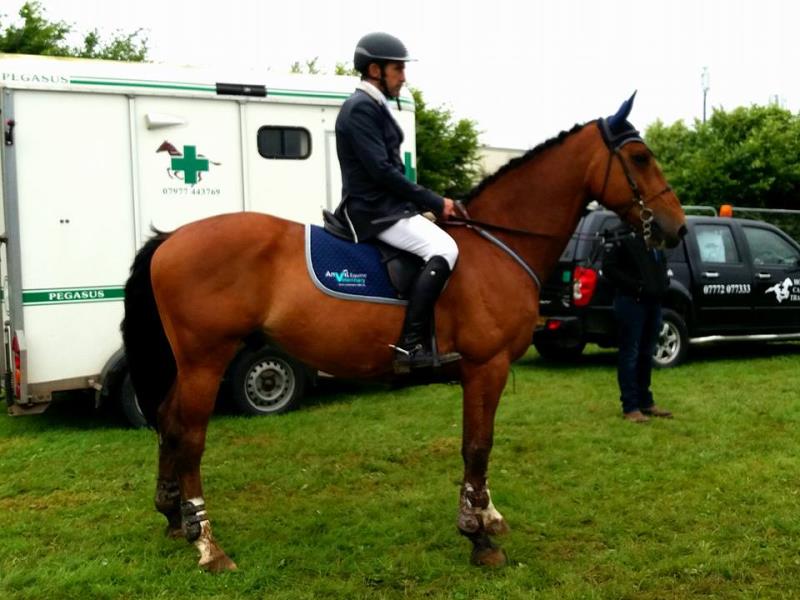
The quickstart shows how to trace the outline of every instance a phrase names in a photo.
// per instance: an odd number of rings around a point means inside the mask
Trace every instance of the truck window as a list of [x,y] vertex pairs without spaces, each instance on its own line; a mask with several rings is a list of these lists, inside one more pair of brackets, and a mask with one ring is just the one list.
[[800,252],[787,241],[775,232],[761,228],[744,226],[743,230],[749,245],[754,265],[797,265],[800,258]]
[[602,252],[602,247],[606,235],[620,227],[621,222],[618,216],[614,215],[608,215],[601,219],[594,235],[588,239],[583,239],[581,251],[577,254],[583,254],[580,258],[586,259],[589,264],[596,263],[601,256]]
[[620,223],[619,218],[615,215],[611,215],[605,216],[601,214],[595,214],[585,218],[581,221],[576,229],[576,233],[569,244],[574,244],[574,251],[572,255],[568,257],[562,256],[561,261],[567,260],[586,261],[593,262],[599,254],[599,249],[602,243],[602,236],[606,230],[611,230],[616,228]]
[[621,225],[621,220],[615,215],[611,215],[605,218],[604,218],[599,228],[599,231],[609,230],[613,230]]
[[307,159],[311,152],[311,137],[309,131],[303,128],[296,127],[264,126],[259,129],[257,135],[257,142],[259,154],[263,157],[269,159]]
[[717,225],[697,225],[695,228],[696,238],[700,255],[700,259],[704,263],[717,264],[725,264],[740,263],[741,261],[738,251],[736,247],[730,227]]

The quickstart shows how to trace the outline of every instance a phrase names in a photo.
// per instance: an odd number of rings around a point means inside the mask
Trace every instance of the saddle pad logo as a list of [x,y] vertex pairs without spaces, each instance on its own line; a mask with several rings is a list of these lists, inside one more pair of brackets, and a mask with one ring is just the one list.
[[367,287],[367,283],[368,273],[353,273],[348,269],[344,269],[340,272],[334,271],[326,271],[325,276],[327,279],[333,278],[340,287]]
[[306,260],[308,272],[315,286],[325,293],[339,298],[375,302],[406,304],[398,296],[397,292],[392,285],[378,250],[372,243],[354,243],[337,238],[318,226],[306,225]]

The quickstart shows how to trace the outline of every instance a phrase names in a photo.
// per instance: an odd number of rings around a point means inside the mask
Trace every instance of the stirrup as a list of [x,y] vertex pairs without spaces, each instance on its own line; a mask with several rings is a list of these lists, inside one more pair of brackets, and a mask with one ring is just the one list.
[[426,350],[422,344],[417,344],[410,349],[405,349],[399,346],[389,344],[395,351],[395,358],[393,364],[394,371],[398,374],[405,374],[415,369],[432,368],[458,361],[462,358],[460,354],[456,352],[452,352],[441,355],[435,352]]

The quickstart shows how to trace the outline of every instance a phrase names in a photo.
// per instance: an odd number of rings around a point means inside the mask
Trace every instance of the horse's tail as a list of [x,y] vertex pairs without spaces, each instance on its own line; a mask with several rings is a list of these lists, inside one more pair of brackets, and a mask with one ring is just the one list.
[[158,408],[165,398],[176,376],[176,363],[158,312],[151,281],[151,264],[153,256],[160,245],[168,238],[169,234],[155,231],[156,235],[149,240],[136,255],[125,287],[124,302],[124,317],[121,327],[127,363],[133,387],[144,417],[151,426],[157,427],[157,414]]

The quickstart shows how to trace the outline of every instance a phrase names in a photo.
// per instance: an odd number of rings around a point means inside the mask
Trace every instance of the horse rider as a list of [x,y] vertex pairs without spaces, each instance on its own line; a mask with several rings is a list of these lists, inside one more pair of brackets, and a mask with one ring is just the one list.
[[401,335],[395,347],[395,369],[421,368],[455,361],[461,358],[457,352],[436,356],[432,346],[431,326],[435,304],[457,261],[458,248],[454,240],[442,229],[420,214],[430,210],[440,218],[447,219],[455,214],[454,202],[405,178],[400,149],[404,134],[389,109],[389,99],[397,100],[405,80],[405,63],[411,60],[404,44],[397,38],[386,33],[369,33],[358,41],[354,54],[354,66],[362,75],[355,91],[343,105],[336,121],[336,142],[343,183],[342,200],[334,213],[347,224],[356,242],[377,239],[393,247],[410,252],[422,258],[424,265],[411,289]]

